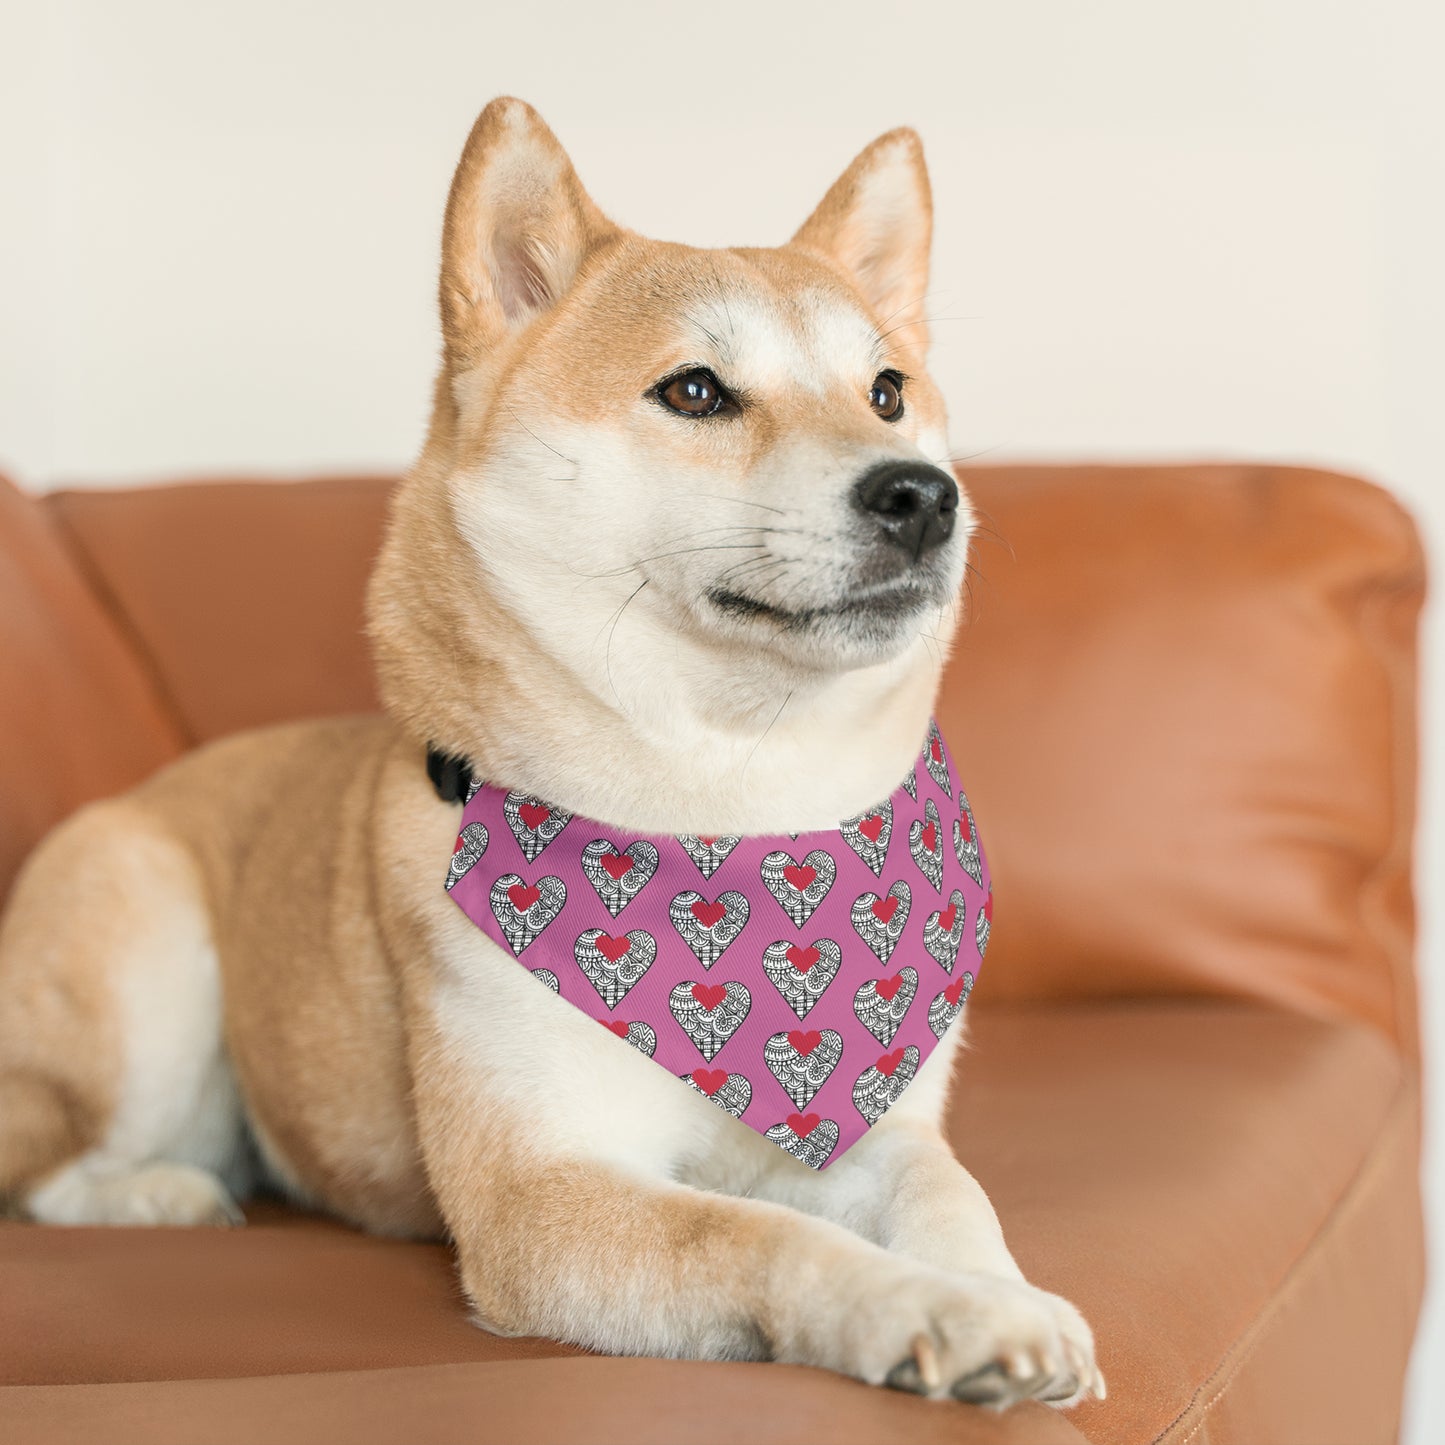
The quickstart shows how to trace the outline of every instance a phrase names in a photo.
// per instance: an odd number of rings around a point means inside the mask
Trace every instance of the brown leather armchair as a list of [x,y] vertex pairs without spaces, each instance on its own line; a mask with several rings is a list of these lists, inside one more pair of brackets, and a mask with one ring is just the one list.
[[[1386,494],[1362,482],[1311,470],[1244,467],[1034,467],[966,472],[983,517],[969,612],[941,706],[994,862],[998,919],[952,1112],[957,1148],[992,1196],[1029,1276],[1077,1301],[1094,1325],[1111,1396],[1063,1417],[1031,1405],[1003,1414],[921,1401],[797,1367],[599,1359],[542,1340],[498,1340],[468,1325],[444,1246],[383,1241],[263,1203],[242,1231],[68,1230],[0,1224],[0,1436],[9,1441],[859,1441],[1312,1442],[1393,1441],[1422,1282],[1417,1047],[1410,874],[1415,776],[1414,641],[1424,570],[1413,526]],[[375,706],[360,626],[362,588],[388,489],[382,478],[292,483],[227,482],[29,498],[0,483],[0,891],[43,829],[86,799],[123,789],[193,744],[254,723]]]

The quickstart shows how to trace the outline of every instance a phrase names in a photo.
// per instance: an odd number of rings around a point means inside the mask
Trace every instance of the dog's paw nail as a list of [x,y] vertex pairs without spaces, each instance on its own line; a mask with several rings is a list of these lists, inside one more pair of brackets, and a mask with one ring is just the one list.
[[222,1227],[244,1227],[247,1222],[246,1217],[241,1207],[227,1196],[218,1203],[215,1216],[210,1222]]
[[956,1399],[968,1403],[984,1405],[997,1404],[1007,1399],[1011,1392],[1009,1380],[1003,1367],[995,1362],[954,1382],[950,1392]]
[[926,1391],[936,1391],[942,1384],[942,1375],[936,1348],[930,1335],[920,1333],[914,1337],[911,1343],[912,1358],[916,1363],[917,1369]]
[[1102,1401],[1107,1398],[1107,1391],[1104,1377],[1101,1371],[1096,1366],[1092,1387],[1092,1391],[1096,1399]]
[[1057,1383],[1049,1392],[1037,1397],[1046,1403],[1058,1403],[1072,1399],[1079,1391],[1078,1377],[1070,1374]]
[[1021,1348],[1006,1352],[1001,1362],[1006,1372],[1016,1380],[1026,1380],[1042,1372],[1048,1366],[1042,1365]]
[[891,1389],[922,1395],[927,1392],[924,1382],[915,1358],[909,1357],[894,1367],[885,1378],[884,1384]]

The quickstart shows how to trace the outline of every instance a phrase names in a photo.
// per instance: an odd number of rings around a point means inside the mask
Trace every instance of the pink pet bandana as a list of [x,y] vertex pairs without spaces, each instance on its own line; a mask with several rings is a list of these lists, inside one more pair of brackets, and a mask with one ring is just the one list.
[[749,837],[649,836],[600,825],[526,794],[473,784],[445,886],[466,915],[550,989],[712,1101],[807,1165],[820,1169],[858,1139],[901,1095],[964,1006],[987,945],[992,913],[989,874],[969,805],[935,723],[919,762],[890,799],[829,831]]

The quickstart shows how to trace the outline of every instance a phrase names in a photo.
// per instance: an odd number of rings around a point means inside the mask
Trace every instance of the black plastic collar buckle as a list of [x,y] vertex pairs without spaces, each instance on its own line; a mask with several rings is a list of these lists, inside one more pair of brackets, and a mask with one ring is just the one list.
[[427,773],[440,799],[445,802],[465,802],[471,789],[473,774],[471,766],[465,758],[441,752],[434,746],[429,746],[426,759]]

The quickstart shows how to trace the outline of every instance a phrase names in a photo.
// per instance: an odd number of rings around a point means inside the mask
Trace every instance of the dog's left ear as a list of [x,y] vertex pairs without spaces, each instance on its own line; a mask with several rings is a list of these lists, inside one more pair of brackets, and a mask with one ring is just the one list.
[[921,142],[915,131],[903,127],[884,134],[869,145],[853,161],[792,239],[792,244],[822,254],[842,266],[850,274],[880,323],[888,328],[905,327],[918,350],[926,349],[928,337],[923,317],[923,301],[927,290],[932,223],[931,193]]

